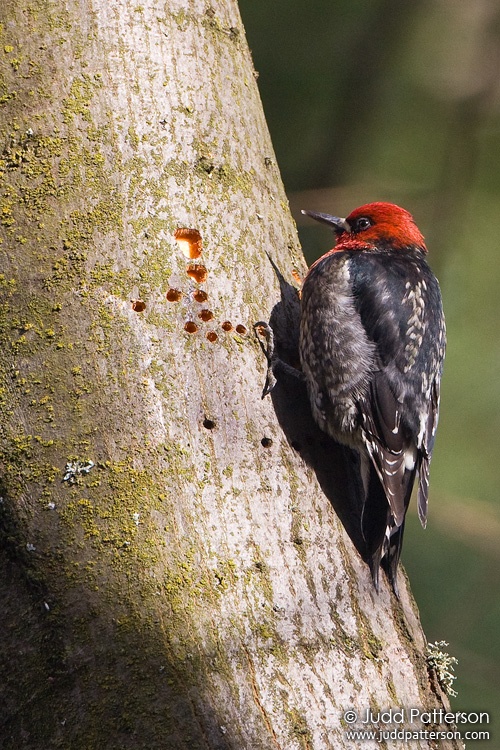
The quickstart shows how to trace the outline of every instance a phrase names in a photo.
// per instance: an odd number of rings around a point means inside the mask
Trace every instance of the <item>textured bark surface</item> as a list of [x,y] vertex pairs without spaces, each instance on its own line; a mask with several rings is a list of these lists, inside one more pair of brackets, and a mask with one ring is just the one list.
[[[232,0],[154,2],[3,0],[0,12],[1,277],[1,551],[0,728],[4,750],[120,748],[240,750],[354,747],[344,736],[346,708],[441,707],[439,687],[428,677],[418,613],[403,580],[401,604],[390,593],[385,581],[377,597],[370,576],[319,483],[342,515],[342,471],[312,427],[300,387],[286,383],[261,402],[266,363],[250,329],[254,321],[273,314],[278,332],[292,352],[298,306],[292,271],[305,271],[269,138],[237,6]],[[189,261],[173,236],[179,227],[197,229],[203,245],[201,257]],[[204,264],[205,281],[187,275],[189,263]],[[429,748],[435,745],[422,740],[411,747]]]

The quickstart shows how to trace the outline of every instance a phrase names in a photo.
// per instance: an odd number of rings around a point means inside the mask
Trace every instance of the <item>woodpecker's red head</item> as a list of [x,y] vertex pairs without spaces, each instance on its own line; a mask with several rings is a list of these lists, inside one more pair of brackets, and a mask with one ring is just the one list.
[[427,253],[423,236],[417,227],[410,213],[397,205],[383,202],[376,202],[367,204],[356,209],[346,218],[341,218],[322,213],[303,211],[301,212],[316,220],[331,226],[337,238],[337,243],[333,251],[350,250],[369,250],[375,248],[388,248],[398,250],[408,248],[419,248],[422,252]]

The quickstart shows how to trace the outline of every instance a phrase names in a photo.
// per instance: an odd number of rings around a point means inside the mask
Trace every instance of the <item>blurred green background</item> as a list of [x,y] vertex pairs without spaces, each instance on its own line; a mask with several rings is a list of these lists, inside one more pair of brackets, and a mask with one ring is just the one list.
[[333,244],[328,229],[301,222],[300,207],[346,216],[356,206],[375,200],[389,200],[409,208],[427,239],[431,264],[442,284],[449,340],[443,385],[441,419],[431,473],[430,519],[426,532],[419,528],[414,511],[408,525],[403,556],[428,639],[449,641],[449,652],[459,658],[454,709],[491,711],[493,725],[500,699],[500,505],[497,491],[500,484],[499,428],[500,308],[499,238],[500,229],[500,0],[273,0],[240,0],[240,7],[259,78],[260,89],[278,161],[309,263]]

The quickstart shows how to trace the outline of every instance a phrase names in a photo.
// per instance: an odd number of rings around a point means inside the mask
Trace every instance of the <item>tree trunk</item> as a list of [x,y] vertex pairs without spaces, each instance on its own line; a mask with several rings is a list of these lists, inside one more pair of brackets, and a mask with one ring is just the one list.
[[[272,399],[260,400],[266,363],[252,330],[253,321],[273,315],[282,347],[293,358],[298,307],[292,274],[304,266],[265,123],[236,0],[145,2],[136,6],[124,0],[3,0],[0,57],[1,277],[1,542],[0,724],[3,750],[126,748],[154,750],[348,748],[343,711],[419,706],[428,710],[444,705],[437,682],[429,677],[417,611],[403,579],[399,603],[383,581],[379,596],[373,591],[369,573],[331,506],[345,494],[341,451],[328,467],[330,445],[318,437],[299,386],[281,383]],[[423,739],[412,747],[431,748]]]

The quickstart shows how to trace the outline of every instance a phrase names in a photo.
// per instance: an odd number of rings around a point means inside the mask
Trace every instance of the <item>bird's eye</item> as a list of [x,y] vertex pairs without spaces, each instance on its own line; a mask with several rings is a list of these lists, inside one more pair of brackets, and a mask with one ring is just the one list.
[[356,222],[355,226],[355,230],[357,231],[361,231],[365,230],[371,226],[372,225],[372,221],[367,217],[360,217]]

